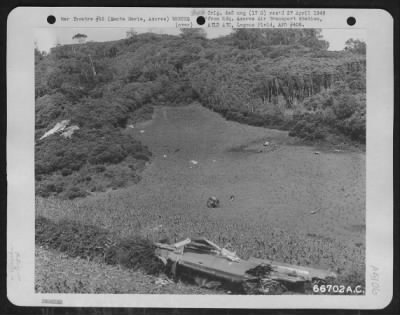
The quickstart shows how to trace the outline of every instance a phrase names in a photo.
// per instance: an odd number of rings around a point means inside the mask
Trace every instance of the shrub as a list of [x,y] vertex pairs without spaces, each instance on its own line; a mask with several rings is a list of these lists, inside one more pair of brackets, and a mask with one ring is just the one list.
[[352,95],[344,94],[346,95],[343,95],[339,96],[338,100],[334,102],[333,109],[336,116],[339,120],[347,118],[351,116],[356,110],[358,106],[358,103],[356,98]]
[[327,127],[325,126],[323,118],[321,114],[302,113],[304,114],[296,114],[293,118],[294,124],[289,133],[289,135],[312,141],[317,140],[324,140],[328,133]]
[[64,193],[64,197],[67,199],[73,199],[81,197],[83,197],[87,196],[88,193],[84,190],[81,188],[74,186],[75,187],[71,187]]
[[139,160],[148,161],[150,160],[149,156],[143,153],[137,153],[133,155],[134,158]]
[[61,172],[62,176],[67,176],[72,174],[72,170],[69,168],[63,168]]

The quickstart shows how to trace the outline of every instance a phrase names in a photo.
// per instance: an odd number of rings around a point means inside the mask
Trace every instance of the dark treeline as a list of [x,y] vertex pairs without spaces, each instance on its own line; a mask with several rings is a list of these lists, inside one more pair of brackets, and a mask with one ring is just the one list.
[[[83,196],[90,192],[120,187],[140,179],[138,174],[152,155],[147,148],[124,132],[126,125],[151,116],[153,105],[184,105],[196,100],[228,119],[252,125],[289,130],[289,134],[310,141],[350,141],[358,143],[365,143],[365,72],[366,66],[365,43],[351,39],[346,42],[346,48],[342,51],[327,51],[328,43],[322,39],[318,29],[263,29],[240,29],[227,36],[214,39],[207,39],[202,29],[184,29],[180,36],[151,34],[137,34],[131,31],[127,39],[101,43],[92,42],[54,47],[47,55],[35,49],[36,137],[36,167],[37,193],[43,196],[58,195],[67,198]],[[80,128],[68,139],[55,134],[40,140],[44,133],[64,119]]]

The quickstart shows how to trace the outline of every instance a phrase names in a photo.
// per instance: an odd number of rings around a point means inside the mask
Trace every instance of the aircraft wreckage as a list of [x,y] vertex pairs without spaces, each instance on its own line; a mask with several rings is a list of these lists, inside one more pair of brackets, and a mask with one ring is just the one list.
[[201,279],[205,287],[213,288],[224,287],[233,293],[244,294],[281,294],[286,291],[304,292],[307,284],[326,283],[331,281],[336,278],[336,274],[329,271],[293,265],[273,261],[266,259],[251,258],[247,260],[240,259],[235,253],[220,247],[207,239],[203,238],[191,240],[190,238],[171,245],[162,243],[156,243],[156,254],[163,262],[167,266],[167,270],[172,277],[186,278],[188,280],[198,283],[197,279]]

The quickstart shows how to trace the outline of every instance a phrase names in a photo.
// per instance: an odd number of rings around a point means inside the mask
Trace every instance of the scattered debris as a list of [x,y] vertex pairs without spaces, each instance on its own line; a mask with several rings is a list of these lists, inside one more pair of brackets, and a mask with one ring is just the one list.
[[180,148],[176,148],[178,149],[175,149],[174,153],[176,153],[180,151]]
[[232,252],[225,248],[220,247],[214,243],[204,238],[193,240],[187,239],[183,242],[178,243],[174,245],[177,249],[183,246],[187,246],[185,248],[190,251],[206,253],[212,254],[216,254],[229,260],[237,262],[241,260],[240,259],[235,252]]
[[197,165],[198,163],[198,161],[194,160],[190,160],[190,163],[194,165]]
[[231,194],[230,199],[232,202],[235,198],[235,196],[233,195],[232,196]]
[[315,155],[319,155],[321,153],[319,151],[315,151],[314,153]]
[[269,146],[270,144],[269,140],[268,142],[267,140],[266,143],[265,141],[263,145],[265,146]]
[[156,243],[156,255],[166,264],[167,268],[170,266],[172,274],[176,277],[181,276],[185,276],[190,278],[200,286],[214,288],[221,285],[226,287],[231,292],[249,294],[280,294],[290,289],[305,292],[305,284],[317,281],[328,281],[336,278],[336,274],[329,271],[275,262],[270,260],[263,260],[252,257],[248,260],[242,260],[235,254],[223,248],[204,238],[201,238],[192,240],[188,239],[172,245]]
[[70,120],[63,120],[60,122],[56,123],[56,125],[51,129],[44,134],[40,139],[41,140],[55,133],[57,133],[63,131],[67,126],[70,122]]
[[218,208],[220,205],[220,201],[214,196],[212,196],[208,198],[207,203],[207,207],[210,208]]
[[144,133],[145,131],[144,130],[140,130],[140,133]]
[[314,214],[318,213],[321,209],[316,209],[318,210],[314,210],[310,212],[310,214]]
[[245,294],[280,294],[288,290],[305,292],[306,288],[315,283],[327,283],[336,278],[336,274],[330,271],[276,262],[266,259],[251,258],[247,260],[243,260],[230,250],[220,247],[211,241],[205,238],[192,239],[188,238],[174,244],[160,243],[154,243],[149,240],[138,237],[130,239],[119,239],[114,235],[103,229],[93,226],[65,220],[57,222],[38,216],[35,221],[35,239],[38,245],[43,247],[57,250],[68,257],[103,261],[107,264],[114,265],[118,264],[130,269],[136,270],[140,269],[149,274],[158,276],[155,284],[162,286],[172,283],[171,275],[175,278],[188,278],[200,286],[208,288],[222,287],[232,293]]
[[128,126],[128,127],[133,129],[135,127],[133,126],[135,125],[131,124],[129,125]]
[[71,126],[70,126],[66,128],[65,129],[61,134],[61,136],[66,137],[64,138],[69,138],[69,140],[72,136],[72,135],[75,131],[80,129],[77,125],[73,125]]
[[334,152],[340,153],[338,152],[343,152],[343,150],[339,149],[334,149]]
[[215,289],[221,286],[222,284],[221,282],[217,281],[211,281],[205,278],[199,277],[195,277],[194,280],[197,285],[202,288]]
[[163,158],[167,158],[167,155],[165,154],[164,153]]
[[246,271],[247,274],[258,277],[262,277],[263,278],[269,276],[270,274],[273,270],[270,264],[260,264],[253,268]]
[[171,279],[167,278],[159,278],[155,280],[155,284],[158,285],[163,286],[171,284],[173,284],[173,281]]

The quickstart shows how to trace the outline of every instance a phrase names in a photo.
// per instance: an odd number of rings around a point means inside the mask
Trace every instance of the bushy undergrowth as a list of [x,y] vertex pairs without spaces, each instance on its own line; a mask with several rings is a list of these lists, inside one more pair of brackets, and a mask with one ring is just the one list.
[[69,139],[56,134],[42,140],[37,140],[35,162],[36,192],[42,196],[58,195],[65,198],[71,199],[84,196],[91,192],[104,191],[108,188],[118,188],[130,183],[136,183],[140,178],[139,172],[143,169],[146,162],[150,160],[151,152],[138,141],[127,135],[123,134],[118,130],[111,128],[106,131],[105,127],[101,130],[93,129],[80,129]]
[[[152,106],[163,105],[184,105],[196,100],[205,106],[221,114],[227,119],[250,125],[289,130],[291,135],[312,141],[328,140],[332,136],[361,143],[365,142],[365,49],[354,49],[354,42],[349,41],[349,49],[336,52],[327,51],[327,43],[319,37],[319,30],[237,30],[230,35],[215,39],[206,39],[200,30],[183,30],[181,36],[146,34],[132,34],[128,39],[111,42],[56,46],[48,55],[35,50],[35,70],[36,168],[38,193],[42,195],[62,194],[70,198],[83,195],[97,185],[77,185],[75,173],[84,168],[91,170],[92,165],[102,164],[105,168],[122,163],[129,157],[141,161],[149,161],[150,153],[140,142],[129,138],[122,131],[128,124],[151,118]],[[65,139],[56,134],[40,140],[41,136],[62,120],[66,120],[80,128],[69,138]],[[131,169],[137,176],[137,169],[134,165]],[[103,185],[110,187],[107,180]],[[95,175],[88,171],[89,176]]]
[[93,226],[66,220],[57,223],[43,217],[37,217],[35,223],[35,240],[36,244],[40,245],[66,253],[71,257],[77,257],[94,261],[106,263],[112,265],[118,264],[133,270],[141,269],[150,274],[158,274],[164,271],[164,264],[156,257],[154,244],[150,241],[136,236],[129,239],[119,239],[111,233],[103,229]]

